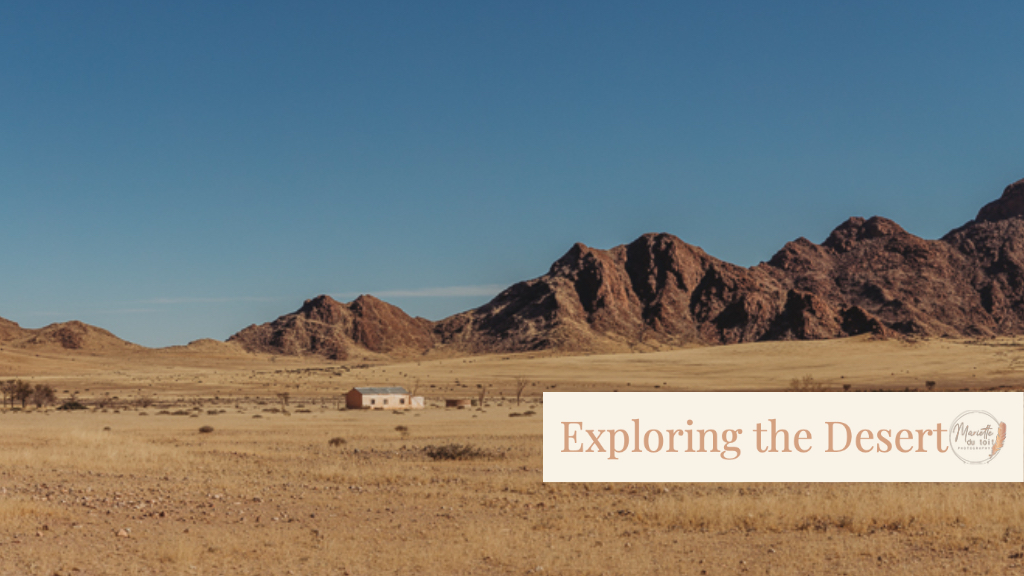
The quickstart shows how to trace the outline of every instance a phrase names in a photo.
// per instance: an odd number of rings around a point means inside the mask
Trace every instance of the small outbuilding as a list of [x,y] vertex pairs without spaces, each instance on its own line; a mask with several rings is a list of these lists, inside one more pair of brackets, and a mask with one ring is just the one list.
[[350,409],[399,409],[424,408],[423,396],[411,397],[410,393],[403,387],[355,387],[346,394],[346,407]]

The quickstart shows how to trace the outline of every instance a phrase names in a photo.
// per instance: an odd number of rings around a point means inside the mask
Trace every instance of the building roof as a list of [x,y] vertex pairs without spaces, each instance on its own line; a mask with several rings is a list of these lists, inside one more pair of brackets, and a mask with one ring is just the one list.
[[355,387],[354,389],[365,395],[372,395],[393,394],[406,395],[410,393],[403,387]]

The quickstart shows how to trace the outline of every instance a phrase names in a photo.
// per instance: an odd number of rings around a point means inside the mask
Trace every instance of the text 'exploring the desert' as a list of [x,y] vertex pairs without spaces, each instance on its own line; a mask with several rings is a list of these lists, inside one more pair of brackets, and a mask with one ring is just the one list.
[[544,481],[739,481],[914,481],[999,482],[1024,480],[1024,393],[691,393],[544,393]]

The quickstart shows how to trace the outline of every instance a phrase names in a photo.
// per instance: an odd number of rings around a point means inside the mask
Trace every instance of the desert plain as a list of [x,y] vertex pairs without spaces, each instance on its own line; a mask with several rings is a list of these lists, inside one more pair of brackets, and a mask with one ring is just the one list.
[[[866,390],[916,390],[923,394],[967,389],[999,391],[1024,389],[1024,339],[880,339],[866,337],[708,346],[646,353],[575,355],[528,353],[390,360],[376,357],[331,361],[318,356],[259,355],[219,341],[155,350],[132,347],[76,351],[56,347],[0,348],[0,379],[52,385],[60,403],[75,399],[84,410],[57,410],[57,405],[5,407],[0,414],[0,574],[80,575],[107,574],[575,574],[1007,574],[1024,572],[1024,490],[1020,484],[816,484],[812,483],[674,484],[543,483],[541,429],[543,391],[642,391],[659,394],[714,390],[788,390],[793,380],[810,377],[822,393],[854,394]],[[403,411],[345,410],[342,396],[353,386],[403,386],[426,398],[426,409]],[[467,459],[446,460],[436,447],[472,446]],[[485,403],[465,409],[444,408],[445,398],[481,398]],[[517,402],[517,386],[528,383]]]

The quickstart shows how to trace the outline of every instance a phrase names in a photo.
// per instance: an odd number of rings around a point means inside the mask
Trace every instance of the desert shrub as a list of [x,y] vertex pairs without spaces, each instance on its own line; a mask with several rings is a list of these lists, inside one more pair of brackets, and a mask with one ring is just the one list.
[[400,433],[403,437],[405,437],[409,435],[409,430],[408,426],[403,425],[399,425],[395,427],[395,430]]
[[207,413],[209,415],[216,415],[220,413],[220,411],[216,410],[208,410]]
[[88,408],[86,406],[76,401],[67,401],[60,405],[56,410],[84,410]]
[[258,414],[256,414],[252,416],[255,419],[262,418],[262,416]]
[[512,412],[507,416],[512,417],[520,417],[524,416],[524,414],[516,412]]
[[428,446],[423,449],[429,457],[434,460],[468,460],[489,458],[493,456],[490,452],[476,447],[470,444],[460,444],[452,443],[447,445],[437,446]]
[[138,415],[141,416],[146,416],[149,414],[146,412],[139,412]]
[[337,447],[347,443],[347,440],[341,437],[334,437],[329,440],[329,446]]
[[798,391],[812,391],[810,392],[822,391],[824,387],[824,382],[819,381],[810,375],[806,375],[801,378],[793,378],[790,383],[791,390]]
[[929,391],[934,390],[934,389],[936,385],[936,381],[926,381],[926,387]]
[[158,412],[157,411],[157,415],[169,415],[170,413],[170,412],[166,410],[162,410]]
[[537,413],[533,410],[528,410],[523,413],[523,416],[532,416],[536,414]]
[[177,410],[175,411],[170,413],[170,415],[183,416],[187,416],[191,414],[189,411],[183,410]]
[[199,428],[199,433],[212,433],[215,429],[211,426],[207,425]]

